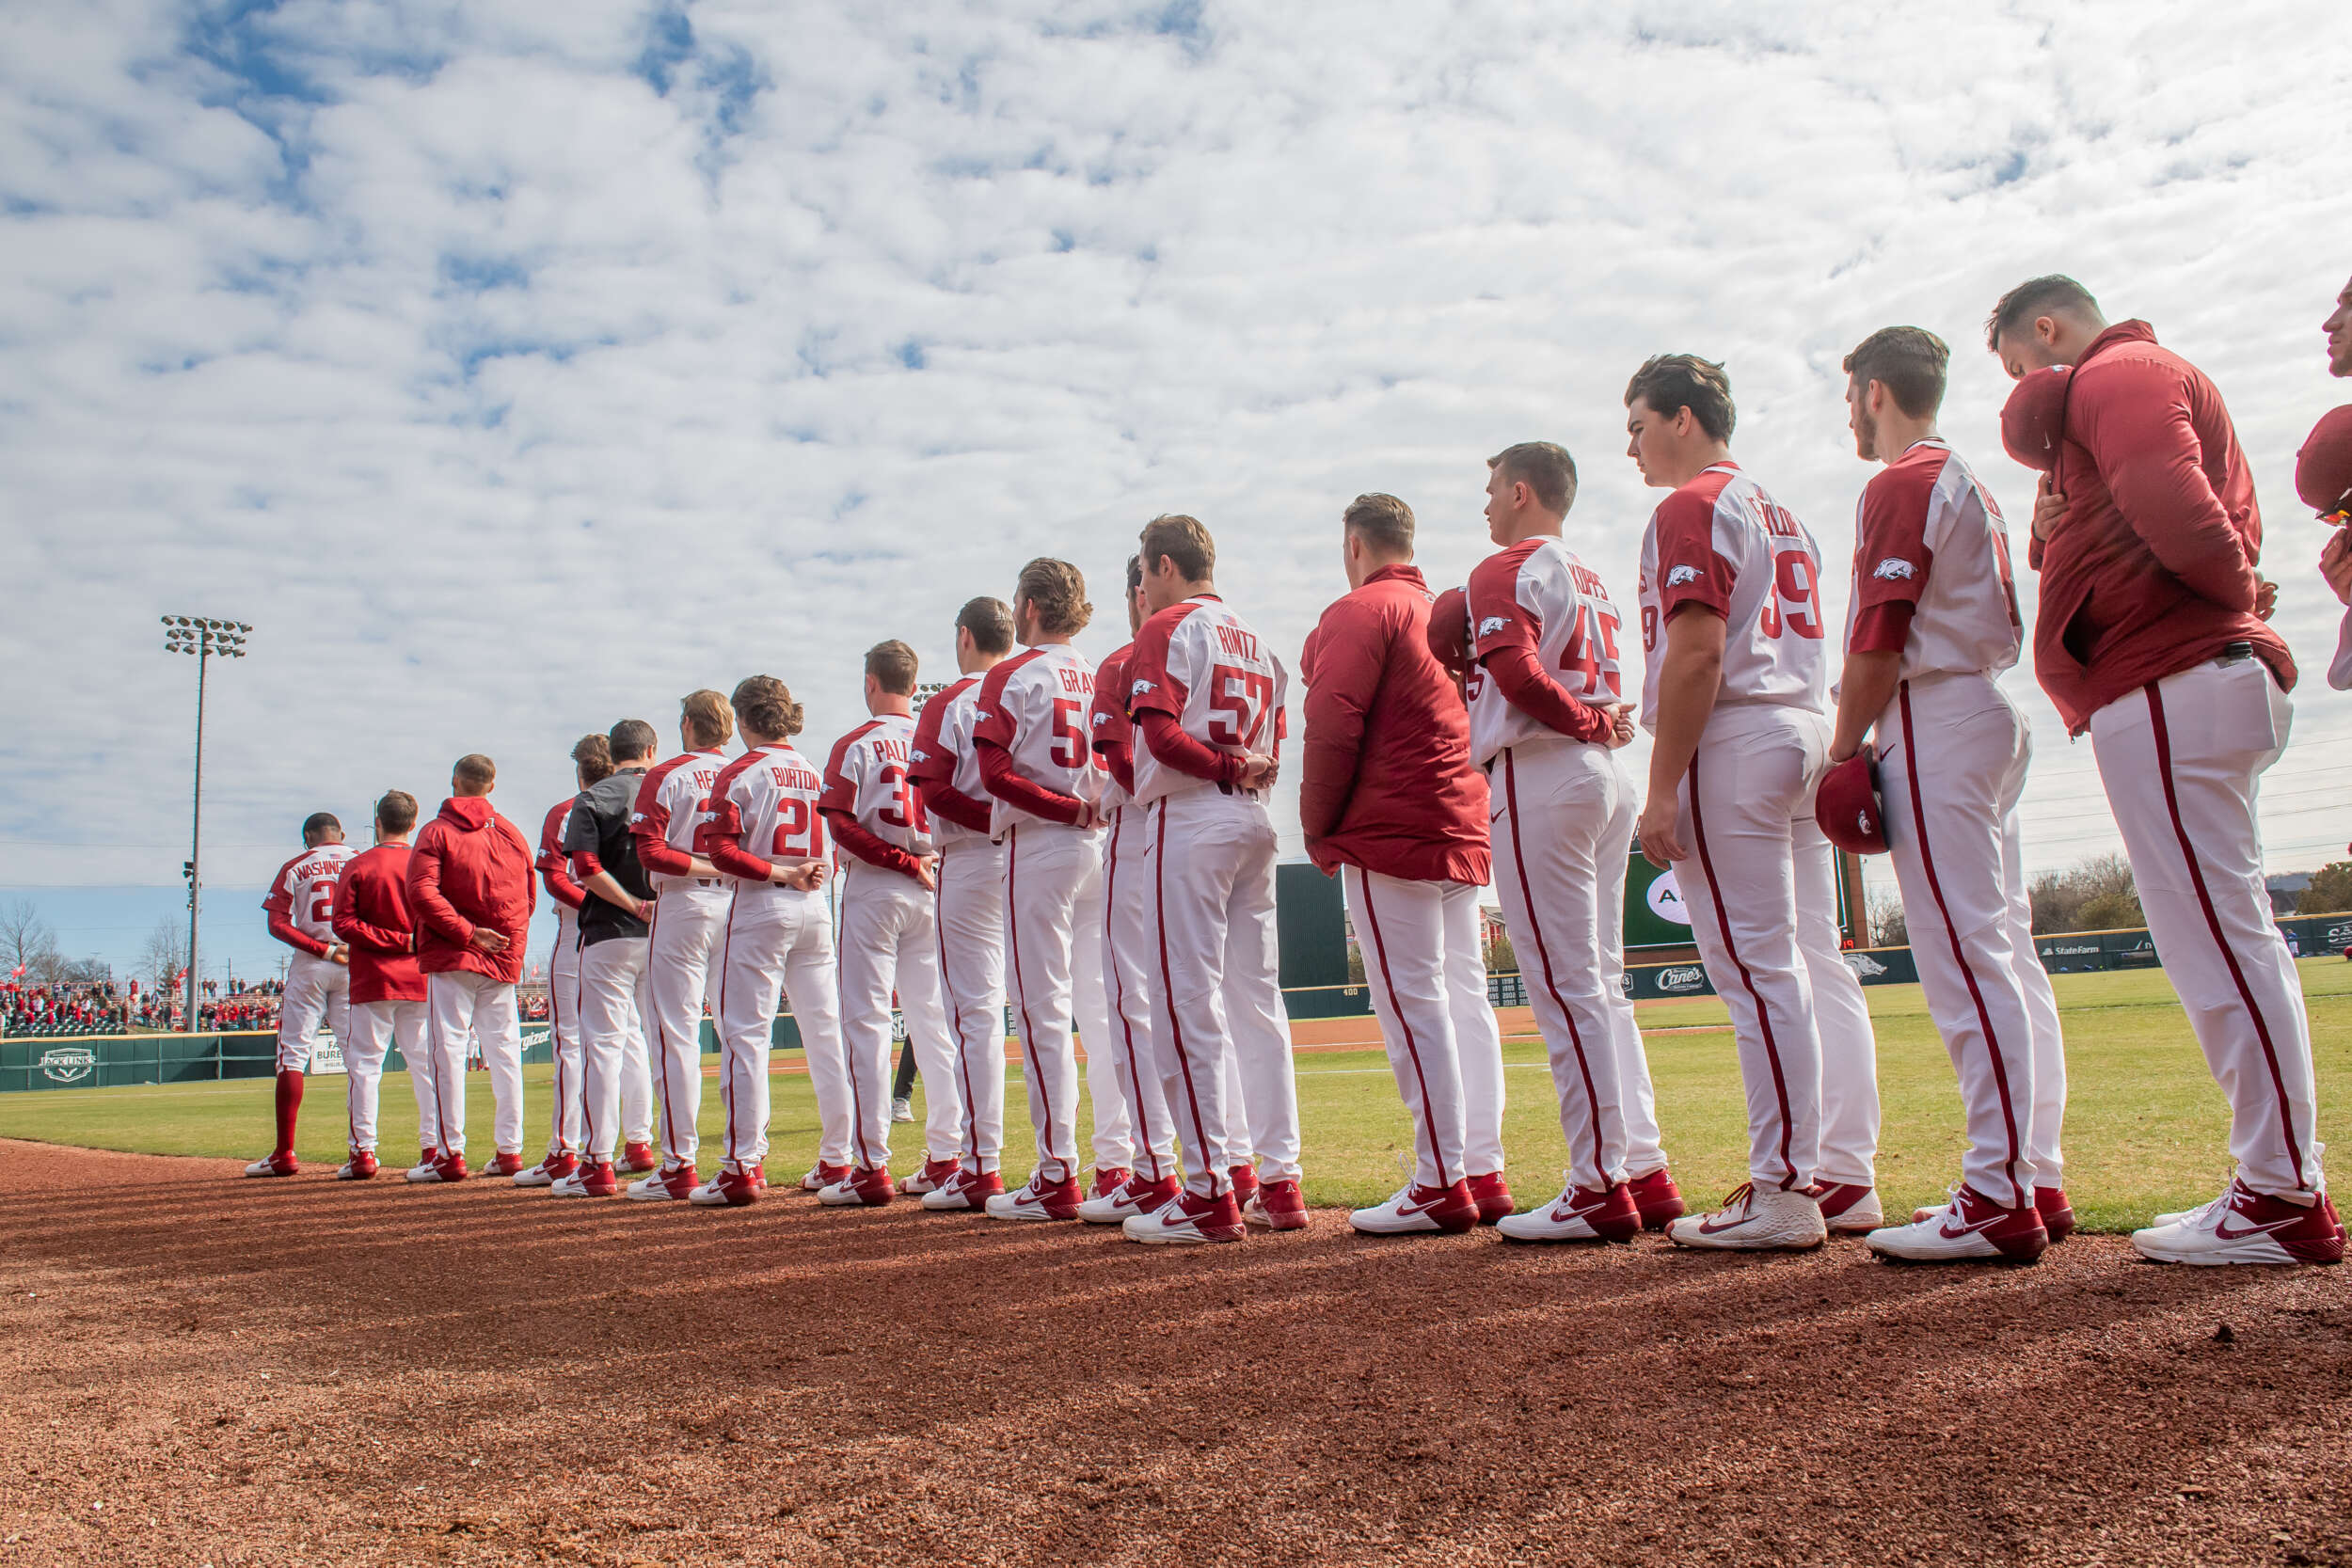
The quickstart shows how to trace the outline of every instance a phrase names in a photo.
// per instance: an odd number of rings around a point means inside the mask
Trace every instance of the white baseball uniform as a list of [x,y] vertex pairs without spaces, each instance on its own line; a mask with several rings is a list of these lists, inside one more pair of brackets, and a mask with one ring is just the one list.
[[[959,1118],[955,1147],[962,1168],[977,1173],[999,1171],[1004,1139],[1006,972],[1002,847],[989,834],[927,810],[936,853],[935,923],[942,1003],[956,1050]],[[981,679],[966,675],[931,696],[921,712],[910,751],[909,774],[927,793],[943,785],[985,807],[989,801],[972,740]]]
[[2033,944],[2017,811],[2032,752],[2027,724],[1994,683],[2019,657],[2021,630],[2003,517],[1965,463],[1937,437],[1920,441],[1869,481],[1858,503],[1847,651],[1899,654],[1898,692],[1876,722],[1884,827],[1924,994],[1958,1073],[1970,1146],[1963,1160],[1963,1180],[1980,1196],[2007,1209],[2029,1205],[2035,1189],[2062,1186],[2060,1134],[2065,1091],[2063,1047],[2054,992]]
[[836,897],[840,927],[838,970],[842,1034],[851,1093],[851,1163],[861,1169],[884,1169],[890,1159],[892,1002],[894,990],[926,1087],[926,1157],[938,1162],[955,1158],[961,1118],[959,1056],[949,1033],[941,996],[934,895],[915,876],[916,861],[933,851],[930,824],[907,770],[914,727],[911,714],[886,714],[871,718],[839,738],[828,758],[820,804],[847,858]]
[[706,1004],[716,991],[717,971],[711,960],[735,892],[731,879],[695,874],[690,867],[698,836],[708,829],[711,789],[724,762],[722,752],[712,750],[682,754],[649,770],[641,784],[629,825],[657,895],[645,962],[650,1051],[660,1117],[664,1169],[692,1168],[698,1148],[698,1120],[702,1091],[701,1025]]
[[[1274,892],[1276,834],[1263,795],[1174,768],[1153,752],[1147,715],[1165,714],[1196,744],[1219,755],[1279,752],[1288,673],[1257,635],[1216,596],[1203,594],[1153,614],[1139,633],[1128,666],[1128,708],[1144,738],[1135,751],[1135,803],[1148,808],[1153,825],[1148,857],[1152,903],[1154,1049],[1191,1193],[1211,1199],[1230,1190],[1232,1167],[1255,1161],[1262,1182],[1298,1179],[1300,1141],[1289,1025],[1280,993]],[[1238,1061],[1246,1105],[1237,1117],[1226,1094],[1229,1060]]]
[[1814,788],[1826,763],[1828,654],[1820,599],[1820,551],[1801,523],[1728,460],[1676,489],[1654,512],[1644,539],[1640,593],[1646,671],[1641,720],[1653,731],[1666,623],[1679,611],[1712,613],[1726,622],[1720,689],[1690,768],[1678,784],[1679,833],[1692,857],[1677,872],[1704,963],[1733,1021],[1749,1112],[1751,1180],[1762,1190],[1803,1190],[1815,1181],[1873,1186],[1879,1118],[1874,1037],[1858,981],[1840,958],[1834,851],[1812,817]]
[[[1038,1162],[1032,1181],[1043,1185],[1076,1179],[1079,1167],[1075,1139],[1078,1079],[1073,1033],[1089,1044],[1087,1079],[1093,1104],[1093,1148],[1098,1168],[1132,1168],[1129,1117],[1108,1049],[1092,1049],[1111,1036],[1100,942],[1104,917],[1101,833],[1016,803],[985,778],[991,791],[993,833],[1004,847],[1004,899],[1012,995],[1024,1048],[1027,1092]],[[1060,802],[1095,802],[1104,782],[1088,738],[1087,714],[1094,692],[1090,662],[1065,642],[1025,649],[993,667],[982,683],[974,727],[975,745],[999,748],[1019,781]],[[1046,804],[1034,794],[1024,793],[1033,805]]]
[[1596,1191],[1665,1168],[1646,1057],[1623,978],[1623,890],[1638,807],[1636,789],[1617,752],[1602,742],[1571,737],[1511,703],[1485,664],[1491,656],[1526,648],[1566,697],[1594,709],[1623,700],[1618,610],[1603,582],[1555,536],[1542,536],[1500,550],[1473,570],[1467,590],[1467,645],[1478,662],[1468,682],[1472,759],[1487,770],[1492,798],[1492,848],[1504,917],[1548,1053],[1574,1181]]
[[543,820],[537,866],[557,916],[557,934],[549,956],[548,990],[552,1064],[549,1157],[580,1153],[582,1135],[582,1039],[580,1023],[578,883],[576,873],[563,848],[565,828],[577,797],[556,802]]
[[[820,1161],[836,1165],[850,1163],[850,1117],[836,991],[835,955],[828,900],[822,890],[803,890],[739,877],[720,945],[720,1079],[725,1117],[722,1163],[731,1170],[763,1163],[769,1146],[771,1054],[780,995],[787,996],[812,1079],[819,1090]],[[815,768],[787,740],[745,752],[721,772],[712,788],[712,848],[723,837],[765,873],[774,862],[824,861],[829,849],[819,804],[824,784]]]
[[1124,766],[1132,779],[1133,726],[1122,701],[1131,643],[1109,656],[1101,665],[1089,718],[1092,746],[1110,773],[1099,804],[1109,813],[1104,849],[1104,911],[1103,956],[1109,1016],[1108,1052],[1129,1108],[1136,1174],[1148,1182],[1156,1183],[1176,1173],[1175,1136],[1152,1044],[1150,955],[1152,936],[1149,872],[1146,858],[1150,829],[1148,808],[1133,804],[1117,770]]
[[322,956],[337,940],[330,928],[335,896],[342,867],[357,852],[350,845],[338,843],[308,849],[281,865],[262,906],[269,915],[272,934],[294,949],[285,979],[277,1040],[277,1069],[309,1072],[322,1022],[331,1030],[340,1045],[349,1038],[349,969]]

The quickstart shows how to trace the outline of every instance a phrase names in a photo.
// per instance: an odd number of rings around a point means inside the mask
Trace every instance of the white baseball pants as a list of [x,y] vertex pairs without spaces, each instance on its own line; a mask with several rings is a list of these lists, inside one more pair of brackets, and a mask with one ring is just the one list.
[[[722,936],[719,958],[720,1084],[724,1116],[723,1160],[731,1169],[763,1162],[768,1149],[771,1109],[770,1066],[780,995],[787,994],[814,1080],[820,1058],[833,1064],[835,1076],[842,1076],[834,942],[827,901],[821,892],[773,887],[739,887]],[[849,1163],[847,1128],[825,1125],[820,1137],[819,1159],[835,1164]]]
[[1963,1158],[1963,1180],[1993,1203],[2013,1208],[2030,1203],[2035,1188],[2062,1186],[2060,1138],[2065,1089],[2063,1048],[2054,992],[2033,945],[2017,811],[2032,754],[2028,726],[1990,678],[1967,673],[1904,681],[1877,724],[1883,820],[1925,999],[1956,1069],[1971,1146]]
[[568,906],[558,905],[558,931],[548,965],[548,1007],[553,1065],[548,1154],[579,1153],[582,1137],[581,1117],[583,1052],[579,1014],[579,938],[577,915]]
[[1665,1167],[1645,1053],[1623,977],[1623,904],[1625,873],[1637,811],[1633,787],[1615,751],[1562,737],[1505,748],[1489,766],[1490,791],[1498,805],[1492,833],[1497,887],[1530,1002],[1546,1044],[1572,1178],[1580,1186],[1601,1189]]
[[2232,1109],[2231,1152],[2248,1187],[2266,1195],[2299,1199],[2323,1191],[2322,1145],[2315,1136],[2315,1074],[2300,980],[2268,908],[2255,806],[2258,779],[2287,744],[2293,714],[2289,699],[2257,657],[2201,663],[2113,702],[2091,716],[2090,731],[2102,779],[2125,846],[2150,930],[2210,1067]]
[[1679,830],[1689,856],[1677,868],[1678,887],[1692,914],[1694,938],[1709,976],[1731,1013],[1748,1107],[1751,1180],[1767,1191],[1801,1189],[1816,1180],[1873,1186],[1879,1118],[1874,1037],[1858,981],[1841,958],[1836,919],[1835,852],[1812,817],[1812,793],[1826,758],[1828,721],[1808,710],[1770,704],[1732,704],[1713,710],[1691,768],[1678,784]]
[[853,1164],[867,1170],[887,1166],[891,1158],[892,998],[895,991],[926,1087],[926,1141],[929,1159],[953,1159],[961,1127],[960,1066],[941,999],[934,895],[913,878],[863,863],[847,869],[840,883],[840,1021],[851,1096],[850,1145]]
[[703,1085],[701,1026],[707,1001],[716,993],[715,952],[733,897],[733,884],[723,879],[678,878],[667,880],[658,895],[650,931],[646,971],[652,1064],[661,1113],[662,1149],[665,1166],[691,1166],[698,1151],[698,1122]]
[[1036,1139],[1038,1179],[1050,1182],[1074,1178],[1080,1169],[1075,1138],[1078,1083],[1076,1038],[1089,1044],[1088,1087],[1093,1101],[1096,1164],[1122,1167],[1131,1165],[1127,1110],[1107,1049],[1093,1049],[1111,1036],[1102,960],[1104,908],[1100,832],[1033,821],[1009,828],[1004,844],[1004,902],[1013,1000],[1022,1037],[1029,1110]]
[[1148,848],[1150,826],[1147,809],[1124,804],[1114,809],[1104,844],[1104,915],[1102,964],[1108,992],[1108,1055],[1130,1113],[1134,1170],[1148,1181],[1156,1182],[1176,1172],[1175,1135],[1152,1043],[1151,964],[1147,961],[1152,937]]
[[[396,1043],[409,1066],[412,1083],[429,1085],[421,1061],[428,1026],[428,1006],[426,1002],[385,1000],[354,1005],[350,1010],[350,1032],[343,1039],[342,1048],[347,1082],[348,1148],[355,1153],[377,1149],[381,1079],[389,1047]],[[433,1121],[421,1119],[421,1137],[433,1136]],[[425,1112],[425,1090],[420,1089],[420,1111]]]
[[309,1073],[322,1022],[331,1030],[340,1046],[350,1037],[349,971],[345,966],[298,951],[292,956],[285,979],[277,1040],[277,1069]]
[[592,1163],[611,1163],[621,1142],[649,1141],[651,1088],[644,1019],[649,1014],[647,939],[617,936],[581,946],[580,966],[580,1030],[583,1043],[582,1113],[587,1156]]
[[1394,1077],[1413,1122],[1417,1184],[1437,1188],[1504,1168],[1502,1143],[1502,1069],[1500,1035],[1487,995],[1476,884],[1404,879],[1348,865],[1342,869],[1343,892]]
[[469,971],[454,970],[427,974],[428,1036],[422,1050],[432,1064],[437,1099],[437,1146],[443,1155],[462,1154],[466,1148],[466,1061],[469,1042],[478,1037],[495,1100],[494,1131],[496,1152],[519,1155],[523,1145],[525,1118],[519,1022],[516,987]]
[[962,1168],[977,1172],[998,1171],[1003,1148],[1006,1065],[1004,1010],[1006,998],[1003,847],[982,838],[941,842],[936,870],[935,928],[943,1007],[954,1041],[960,1117],[956,1143]]
[[[1255,1161],[1262,1180],[1297,1180],[1300,1140],[1289,1025],[1280,992],[1274,895],[1275,832],[1264,804],[1249,795],[1207,787],[1186,789],[1153,803],[1151,853],[1153,1045],[1190,1191],[1212,1197],[1230,1190],[1232,1167]],[[1229,1065],[1237,1062],[1245,1104],[1231,1104]]]

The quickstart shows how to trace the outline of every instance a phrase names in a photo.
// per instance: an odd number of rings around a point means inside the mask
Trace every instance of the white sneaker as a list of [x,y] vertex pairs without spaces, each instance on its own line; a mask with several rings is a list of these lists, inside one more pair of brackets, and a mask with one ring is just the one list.
[[1088,1197],[1077,1206],[1077,1218],[1088,1224],[1122,1224],[1131,1216],[1154,1212],[1173,1196],[1174,1177],[1168,1178],[1168,1187],[1147,1181],[1139,1176],[1132,1176],[1110,1192]]
[[899,1123],[912,1122],[914,1118],[910,1098],[895,1098],[892,1103],[892,1121]]
[[629,1199],[641,1201],[676,1201],[688,1196],[696,1184],[691,1166],[681,1166],[675,1169],[659,1169],[629,1183],[624,1195]]
[[557,1197],[583,1197],[589,1196],[584,1184],[585,1167],[570,1175],[552,1181],[548,1189],[551,1196]]
[[1469,1197],[1467,1187],[1458,1192],[1453,1187],[1425,1188],[1409,1181],[1383,1203],[1350,1212],[1349,1223],[1357,1232],[1376,1235],[1398,1235],[1422,1233],[1464,1233],[1474,1227],[1478,1219],[1475,1202]]
[[2135,1249],[2153,1261],[2198,1265],[2341,1263],[2344,1249],[2344,1233],[2330,1202],[2322,1194],[2310,1205],[2255,1192],[2235,1179],[2220,1198],[2198,1211],[2193,1217],[2136,1231],[2131,1238]]
[[554,1156],[547,1156],[538,1164],[514,1175],[511,1179],[512,1184],[517,1187],[533,1188],[550,1187],[559,1179],[547,1168]]
[[1963,1184],[1951,1190],[1947,1203],[1911,1224],[1874,1229],[1865,1239],[1869,1250],[1882,1257],[1910,1262],[1955,1262],[1985,1260],[2032,1263],[2048,1247],[2048,1237],[2038,1212],[2029,1203],[2016,1210],[2000,1208]]
[[1580,1188],[1570,1175],[1558,1197],[1544,1209],[1512,1213],[1496,1222],[1497,1232],[1506,1240],[1524,1243],[1604,1242],[1629,1243],[1642,1229],[1642,1217],[1629,1186],[1621,1182],[1607,1189]]
[[1756,1191],[1752,1184],[1743,1184],[1727,1196],[1724,1208],[1714,1213],[1684,1216],[1670,1223],[1665,1233],[1673,1243],[1694,1248],[1730,1250],[1812,1249],[1826,1243],[1828,1231],[1818,1204],[1805,1191]]
[[439,1183],[443,1179],[437,1165],[435,1162],[425,1162],[411,1167],[405,1173],[405,1180],[413,1183]]

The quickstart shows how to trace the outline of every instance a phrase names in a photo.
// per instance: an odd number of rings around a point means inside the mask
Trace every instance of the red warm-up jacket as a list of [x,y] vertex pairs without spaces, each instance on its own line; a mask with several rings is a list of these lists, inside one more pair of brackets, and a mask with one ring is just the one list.
[[[419,832],[407,867],[407,895],[417,927],[419,967],[426,974],[464,969],[510,985],[519,979],[524,958],[528,925],[535,904],[532,851],[521,832],[480,797],[456,797],[444,801],[437,816]],[[508,945],[497,954],[485,953],[469,945],[477,925],[505,936]]]
[[1327,610],[1310,639],[1301,667],[1307,683],[1300,809],[1310,856],[1326,870],[1340,863],[1403,879],[1484,884],[1490,875],[1487,784],[1470,760],[1468,715],[1456,682],[1431,652],[1427,638],[1432,595],[1417,567],[1385,566]]
[[349,947],[350,1002],[356,1005],[382,1001],[422,1001],[427,991],[415,955],[415,940],[406,883],[410,848],[406,844],[380,845],[358,854],[346,864],[339,883],[331,922],[336,937]]
[[2066,514],[2028,553],[2042,579],[2034,640],[2036,674],[2072,732],[2081,734],[2098,709],[2133,689],[2210,659],[2233,642],[2249,642],[2288,689],[2296,676],[2284,641],[2254,613],[2262,529],[2251,478],[2219,391],[2202,372],[2159,344],[2146,322],[2128,321],[2107,328],[2089,346],[2073,370],[2055,483],[2068,501]]

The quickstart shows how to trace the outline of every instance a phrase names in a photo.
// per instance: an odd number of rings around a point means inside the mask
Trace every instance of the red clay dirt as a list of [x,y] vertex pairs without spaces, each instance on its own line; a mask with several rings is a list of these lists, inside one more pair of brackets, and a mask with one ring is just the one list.
[[918,1211],[827,1212],[794,1193],[737,1212],[553,1198],[476,1180],[453,1189],[235,1180],[230,1163],[104,1155],[0,1142],[0,1563],[898,1563],[1142,1564],[1877,1563],[2352,1564],[2352,1305],[2344,1270],[2178,1270],[2131,1262],[2120,1239],[2074,1238],[2030,1269],[1930,1272],[1872,1264],[1851,1242],[1812,1256],[1746,1259],[1680,1254],[1655,1240],[1601,1251],[1514,1249],[1492,1237],[1359,1240],[1328,1211],[1307,1231],[1192,1252],[1141,1248],[1077,1225],[1024,1226]]

